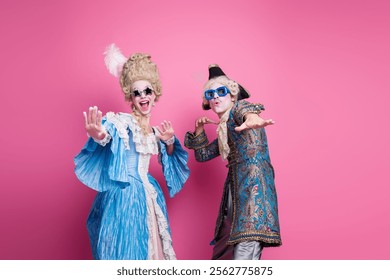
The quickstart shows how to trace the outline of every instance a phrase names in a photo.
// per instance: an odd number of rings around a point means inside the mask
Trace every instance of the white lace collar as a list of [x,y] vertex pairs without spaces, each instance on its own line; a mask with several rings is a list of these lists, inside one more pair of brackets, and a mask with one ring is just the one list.
[[130,150],[129,141],[129,135],[127,129],[128,127],[131,131],[133,136],[133,142],[135,143],[136,151],[143,154],[158,154],[158,145],[157,136],[153,133],[146,135],[146,136],[142,134],[141,129],[136,119],[130,114],[124,113],[120,113],[116,114],[110,111],[107,115],[107,120],[114,124],[118,132],[119,137],[124,141],[125,146],[126,150]]

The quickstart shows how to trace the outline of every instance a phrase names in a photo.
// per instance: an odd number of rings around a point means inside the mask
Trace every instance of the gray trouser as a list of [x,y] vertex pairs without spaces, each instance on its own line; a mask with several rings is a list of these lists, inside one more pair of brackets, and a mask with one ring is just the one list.
[[228,202],[227,209],[225,209],[225,213],[223,222],[219,237],[214,247],[213,251],[212,260],[258,260],[261,258],[262,248],[261,242],[257,241],[249,241],[241,242],[237,244],[233,245],[228,245],[227,242],[230,236],[232,216],[232,208],[231,195],[229,190]]
[[258,241],[247,241],[245,242],[241,242],[235,245],[234,248],[234,260],[259,260],[261,257],[262,250],[262,246],[260,242]]

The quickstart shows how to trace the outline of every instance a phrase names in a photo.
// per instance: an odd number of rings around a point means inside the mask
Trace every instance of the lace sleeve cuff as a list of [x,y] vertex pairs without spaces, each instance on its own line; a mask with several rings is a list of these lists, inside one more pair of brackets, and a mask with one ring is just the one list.
[[162,140],[162,142],[163,142],[167,145],[172,145],[175,141],[175,136],[172,136],[170,139],[166,140]]
[[101,140],[96,139],[92,137],[91,138],[98,144],[102,146],[104,146],[109,143],[112,137],[111,136],[106,130],[105,132],[106,136]]

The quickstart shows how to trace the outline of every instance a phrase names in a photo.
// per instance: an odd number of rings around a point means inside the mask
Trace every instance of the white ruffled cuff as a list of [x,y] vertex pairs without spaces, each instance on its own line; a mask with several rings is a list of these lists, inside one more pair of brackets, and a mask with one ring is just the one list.
[[170,139],[166,140],[161,140],[167,145],[172,145],[175,141],[175,136],[172,136]]
[[112,138],[110,134],[105,130],[105,132],[106,136],[101,140],[96,139],[92,137],[87,133],[88,136],[92,138],[95,142],[102,146],[104,146],[110,142],[111,138]]

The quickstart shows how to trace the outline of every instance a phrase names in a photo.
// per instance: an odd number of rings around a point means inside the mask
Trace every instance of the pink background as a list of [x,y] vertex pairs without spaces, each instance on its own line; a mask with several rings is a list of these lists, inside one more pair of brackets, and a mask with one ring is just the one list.
[[[283,246],[264,250],[263,259],[390,259],[389,147],[390,57],[390,5],[388,1],[304,1],[156,1],[48,1],[42,0],[32,1],[2,0],[0,5],[1,55],[0,85],[1,95],[2,133],[0,139],[1,170],[0,223],[0,259],[91,259],[91,253],[85,224],[95,193],[80,183],[73,173],[73,159],[87,140],[81,112],[95,104],[103,111],[128,111],[117,81],[105,68],[102,53],[107,45],[114,41],[127,56],[133,52],[148,52],[159,67],[163,85],[163,95],[153,112],[152,121],[155,126],[166,118],[173,122],[177,136],[182,141],[186,131],[193,129],[194,119],[203,115],[214,117],[212,113],[201,111],[201,88],[207,77],[207,65],[217,62],[229,76],[245,86],[252,94],[251,101],[265,103],[264,117],[275,119],[276,125],[267,128],[272,162],[275,168]],[[182,192],[173,199],[167,200],[175,250],[179,259],[209,259],[212,247],[208,245],[212,237],[226,170],[225,165],[219,158],[207,163],[197,163],[190,150],[191,177]],[[166,190],[160,167],[154,157],[151,172]],[[207,127],[211,139],[215,134],[215,127]]]

